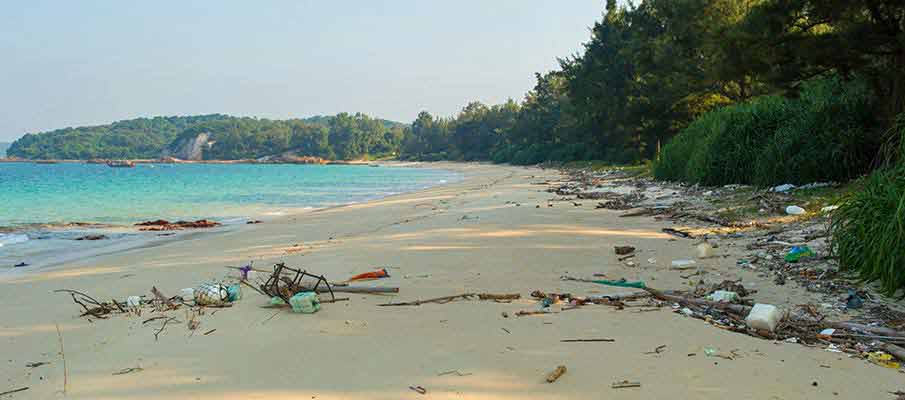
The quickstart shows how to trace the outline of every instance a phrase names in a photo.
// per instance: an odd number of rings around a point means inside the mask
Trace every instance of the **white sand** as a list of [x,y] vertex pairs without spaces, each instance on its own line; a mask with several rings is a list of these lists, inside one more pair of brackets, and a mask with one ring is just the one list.
[[[497,166],[451,164],[468,176],[461,183],[369,203],[292,216],[273,222],[86,261],[0,283],[0,392],[29,385],[30,389],[7,397],[17,399],[63,398],[63,371],[55,324],[62,328],[69,379],[66,397],[90,399],[576,399],[891,399],[890,391],[905,389],[901,373],[817,348],[766,341],[717,329],[699,320],[682,317],[665,308],[651,313],[596,305],[543,316],[502,318],[501,313],[536,309],[528,294],[533,290],[585,294],[618,292],[624,289],[558,280],[561,275],[590,276],[597,271],[616,278],[643,279],[653,288],[683,289],[682,273],[668,270],[669,260],[694,256],[690,241],[672,241],[659,230],[665,225],[650,218],[618,218],[614,212],[560,203],[549,209],[545,187],[531,183],[556,178],[555,171]],[[147,293],[152,284],[170,295],[204,281],[222,279],[228,272],[223,265],[239,265],[253,258],[263,268],[279,260],[339,279],[387,265],[392,277],[377,283],[402,287],[397,297],[353,295],[348,303],[325,304],[317,315],[301,315],[264,309],[267,299],[249,290],[235,307],[203,315],[200,330],[190,337],[183,315],[154,341],[157,322],[141,325],[151,315],[123,316],[88,322],[66,295],[50,293],[57,288],[77,289],[106,300]],[[508,304],[475,301],[413,307],[376,307],[379,303],[450,295],[468,291],[522,294],[523,300]],[[639,248],[638,268],[628,268],[616,261],[612,246],[627,243]],[[711,271],[735,271],[735,257],[698,261]],[[544,383],[544,375],[562,363],[569,371],[555,384]],[[560,343],[561,338],[614,338],[614,343]],[[722,354],[737,353],[733,360],[704,356],[704,346],[714,346]],[[623,380],[642,382],[642,388],[611,389],[609,384]],[[144,371],[114,377],[113,372],[139,365]],[[429,390],[424,397],[408,389],[412,384]],[[31,369],[24,364],[39,361],[52,363]],[[643,354],[666,344],[662,355]],[[437,375],[454,369],[468,375]],[[782,296],[774,290],[764,296]]]

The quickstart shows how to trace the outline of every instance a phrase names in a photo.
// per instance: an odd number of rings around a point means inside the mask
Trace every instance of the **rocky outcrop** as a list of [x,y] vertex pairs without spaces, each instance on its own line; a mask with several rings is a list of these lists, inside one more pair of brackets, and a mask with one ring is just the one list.
[[185,160],[199,161],[203,159],[204,151],[212,146],[209,133],[201,133],[192,138],[185,138],[178,141],[163,151],[160,158],[168,158],[168,157]]

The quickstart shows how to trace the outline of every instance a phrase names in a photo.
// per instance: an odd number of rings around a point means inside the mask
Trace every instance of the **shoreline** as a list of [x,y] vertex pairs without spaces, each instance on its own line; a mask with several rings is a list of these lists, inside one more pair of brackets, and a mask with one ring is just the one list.
[[[664,308],[588,306],[570,311],[557,304],[549,314],[520,317],[517,312],[538,309],[530,291],[584,295],[629,293],[628,289],[561,280],[560,276],[592,276],[599,273],[613,279],[640,280],[663,290],[688,288],[682,272],[669,268],[670,260],[694,257],[694,242],[665,235],[660,229],[673,224],[648,217],[620,218],[620,212],[560,201],[540,183],[563,180],[558,171],[534,168],[460,163],[467,179],[417,192],[293,216],[231,232],[98,258],[0,283],[6,302],[0,310],[0,349],[10,359],[0,367],[10,387],[31,387],[14,398],[39,399],[58,396],[63,387],[63,367],[58,352],[57,324],[65,341],[68,366],[68,398],[103,399],[195,398],[200,400],[261,398],[374,399],[422,398],[407,387],[423,386],[431,399],[577,399],[601,397],[725,399],[727,395],[745,399],[780,398],[883,398],[900,387],[901,373],[849,356],[785,342],[773,342],[723,330]],[[160,322],[141,323],[154,315],[116,315],[104,320],[80,318],[68,295],[51,293],[56,289],[74,289],[105,299],[147,294],[152,286],[171,296],[183,288],[231,276],[228,267],[251,261],[262,270],[279,261],[340,281],[356,273],[386,268],[391,277],[367,285],[400,287],[394,296],[350,295],[348,301],[324,304],[317,314],[294,314],[284,310],[265,309],[268,299],[248,289],[233,307],[206,312],[195,335],[186,326],[185,314],[156,335]],[[726,242],[719,249],[720,257],[698,260],[698,267],[714,279],[742,279],[746,287],[760,289],[754,297],[759,302],[808,302],[801,288],[785,287],[778,293],[754,273],[734,265],[740,250]],[[523,297],[512,302],[464,301],[408,307],[378,307],[383,304],[467,293],[518,293]],[[637,267],[626,267],[612,252],[616,244],[638,247]],[[547,384],[543,377],[560,364],[569,368],[556,384]],[[563,343],[564,339],[612,338],[616,343]],[[626,380],[642,383],[640,388],[613,390],[609,384]],[[300,358],[318,360],[316,367],[299,372]],[[142,368],[133,374],[113,375],[126,368]],[[38,361],[51,363],[30,369],[24,364]],[[706,355],[707,348],[726,358]]]
[[103,164],[107,161],[128,161],[137,164],[289,164],[312,165],[366,165],[373,166],[386,163],[386,161],[348,160],[329,160],[325,159],[309,160],[288,160],[284,159],[268,160],[247,159],[233,160],[187,160],[171,158],[172,159],[93,159],[89,160],[73,159],[30,159],[8,158],[0,158],[0,163],[15,163],[54,164]]
[[[240,230],[255,221],[262,223],[269,223],[314,212],[383,200],[395,196],[416,193],[449,183],[434,183],[426,188],[417,189],[410,192],[396,193],[386,196],[332,205],[290,207],[277,214],[268,213],[251,214],[240,217],[230,217],[229,221],[213,217],[201,217],[222,223],[213,228],[190,228],[179,230],[162,232],[140,231],[136,224],[161,217],[153,215],[142,216],[123,224],[116,224],[84,221],[32,223],[0,227],[0,235],[25,235],[45,232],[51,235],[65,236],[69,233],[80,233],[85,235],[96,234],[115,236],[100,240],[87,242],[94,249],[76,248],[45,249],[45,253],[55,253],[59,250],[75,252],[77,256],[67,257],[44,254],[27,260],[23,259],[17,262],[28,262],[28,266],[22,267],[4,266],[0,268],[0,274],[13,272],[31,273],[79,261],[86,261],[96,257],[107,256],[146,248],[164,246],[169,243],[191,237],[218,234]],[[393,168],[427,168],[446,171],[456,175],[453,180],[457,182],[465,179],[452,165],[442,168],[417,162],[391,162],[380,162],[380,167]],[[5,246],[7,250],[16,246],[28,246],[37,239],[30,238],[26,242],[12,244]],[[73,241],[76,239],[61,239],[57,240]],[[8,278],[0,275],[0,280]],[[258,164],[276,164],[274,163],[254,163]],[[107,249],[114,246],[115,250]],[[223,164],[217,162],[209,164]]]

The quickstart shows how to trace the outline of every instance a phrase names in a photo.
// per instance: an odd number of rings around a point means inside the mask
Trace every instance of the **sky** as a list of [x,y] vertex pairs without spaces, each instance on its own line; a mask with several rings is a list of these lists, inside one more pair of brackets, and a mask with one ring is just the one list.
[[94,125],[143,116],[219,113],[277,119],[354,112],[410,123],[422,109],[441,115],[453,115],[471,100],[494,104],[510,98],[518,100],[535,85],[534,73],[557,68],[557,58],[580,52],[594,22],[602,17],[605,0],[401,0],[169,1],[84,1],[3,0],[0,9],[0,141],[10,141],[24,134],[72,126]]

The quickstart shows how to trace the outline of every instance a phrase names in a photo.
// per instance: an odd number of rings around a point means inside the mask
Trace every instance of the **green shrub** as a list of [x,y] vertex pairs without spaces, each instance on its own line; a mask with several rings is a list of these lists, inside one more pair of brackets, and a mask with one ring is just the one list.
[[706,150],[712,137],[725,129],[726,115],[734,111],[734,107],[724,107],[705,114],[694,121],[664,146],[658,159],[653,163],[653,174],[657,179],[675,181],[697,181],[700,177],[695,177],[694,171],[702,171],[703,164],[706,156]]
[[693,122],[664,147],[654,166],[654,176],[659,179],[714,185],[737,183],[767,186],[785,183],[799,184],[820,181],[846,181],[859,176],[870,170],[881,144],[881,135],[877,135],[878,125],[873,115],[870,91],[862,82],[829,78],[807,82],[800,94],[800,98],[792,100],[777,96],[764,96],[745,103],[724,107],[705,114]]
[[754,165],[754,183],[764,186],[788,183],[801,184],[819,181],[847,181],[863,174],[870,169],[872,162],[880,147],[879,135],[872,134],[877,131],[873,115],[870,91],[866,86],[857,82],[842,82],[836,78],[809,82],[803,91],[801,99],[794,104],[796,114],[779,127],[761,151]]
[[717,133],[701,151],[707,151],[706,159],[702,161],[700,183],[707,185],[722,185],[734,183],[749,184],[753,183],[755,173],[752,167],[767,141],[771,139],[775,131],[793,115],[793,108],[787,99],[777,96],[765,96],[743,104],[732,106],[734,110],[726,114],[725,129]]
[[866,281],[879,281],[882,291],[888,296],[905,287],[905,218],[905,162],[897,165],[883,168],[876,171],[864,180],[861,190],[853,192],[841,202],[839,209],[834,212],[831,227],[833,248],[844,270],[856,272]]
[[513,165],[532,165],[540,163],[547,159],[547,156],[549,152],[549,147],[541,144],[533,144],[517,151],[510,161]]

